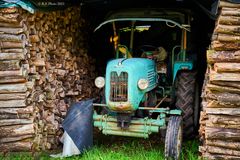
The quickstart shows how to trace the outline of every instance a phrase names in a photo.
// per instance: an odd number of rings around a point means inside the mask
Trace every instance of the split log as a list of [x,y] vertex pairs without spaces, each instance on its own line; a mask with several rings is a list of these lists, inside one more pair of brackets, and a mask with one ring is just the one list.
[[32,117],[32,115],[30,114],[9,114],[3,113],[5,114],[0,113],[0,119],[28,119]]
[[220,147],[228,149],[239,150],[240,150],[240,142],[231,141],[219,140],[208,140],[207,138],[206,143],[206,145]]
[[223,15],[219,16],[218,22],[219,24],[228,25],[240,25],[240,17],[234,16],[221,16]]
[[0,114],[17,114],[15,115],[20,114],[32,114],[34,111],[33,106],[27,106],[29,107],[21,108],[0,108]]
[[218,86],[221,86],[225,87],[223,86],[228,87],[232,87],[236,89],[240,89],[240,82],[235,82],[221,81],[212,81],[211,83]]
[[45,59],[41,58],[37,58],[39,59],[35,59],[32,63],[31,61],[30,64],[36,66],[37,67],[41,66],[45,66]]
[[40,41],[40,39],[38,35],[30,35],[29,38],[31,43],[41,42]]
[[0,71],[0,79],[1,77],[12,76],[17,76],[26,77],[27,75],[27,70],[22,67],[18,70],[14,70],[6,71]]
[[33,124],[33,119],[3,119],[1,120],[0,121],[0,127],[5,126],[18,125]]
[[217,33],[222,33],[227,35],[231,34],[232,35],[240,35],[239,31],[240,33],[240,25],[238,26],[234,25],[228,26],[230,25],[223,25],[219,24],[219,26],[218,24],[214,32]]
[[[6,77],[0,77],[0,85],[3,84],[7,84],[18,83],[22,83],[25,84],[23,83],[27,81],[26,78],[21,77],[23,76],[15,76],[9,77],[10,76]],[[1,90],[0,92],[1,94]]]
[[26,37],[25,34],[16,35],[6,34],[0,34],[0,37],[1,41],[12,42],[19,42],[26,41]]
[[240,126],[240,125],[236,125],[226,124],[228,125],[224,124],[212,123],[211,121],[207,121],[206,124],[207,127],[215,127],[219,128],[234,129],[238,129]]
[[220,33],[216,33],[212,36],[212,40],[214,41],[227,42],[229,43],[230,42],[237,43],[235,42],[240,42],[240,36],[227,34]]
[[240,156],[240,151],[235,150],[231,149],[221,148],[223,147],[208,146],[207,149],[209,153],[220,154],[228,155],[233,156]]
[[25,57],[23,53],[0,53],[0,60],[23,60]]
[[215,63],[214,66],[214,70],[217,72],[240,72],[240,63]]
[[22,69],[19,70],[7,71],[0,71],[0,76],[4,77],[7,76],[19,76],[26,77],[27,73],[25,71],[24,73]]
[[4,27],[15,28],[23,28],[23,22],[22,21],[18,23],[10,23],[4,22],[0,22],[0,27]]
[[0,143],[0,150],[3,151],[7,152],[14,151],[30,151],[32,146],[32,141],[24,142],[24,141],[22,142],[6,143]]
[[26,124],[24,125],[17,125],[5,126],[1,126],[0,129],[1,132],[0,137],[14,137],[24,135],[33,135],[35,133],[34,130],[34,124]]
[[224,7],[223,9],[222,7],[221,15],[226,16],[236,16],[240,17],[240,9],[238,8],[228,8]]
[[239,50],[235,51],[220,51],[208,50],[207,53],[207,59],[208,63],[221,62],[239,62],[240,60],[240,52]]
[[18,8],[14,7],[11,7],[7,8],[1,8],[0,13],[10,14],[15,13],[19,11]]
[[23,33],[25,33],[23,32],[27,29],[21,28],[12,28],[0,27],[0,34],[4,34],[2,33],[6,34],[10,34],[17,35]]
[[9,13],[11,14],[7,13],[3,13],[2,16],[6,17],[4,18],[13,19],[18,19],[19,22],[20,19],[24,19],[20,16],[23,16],[21,15],[25,13],[20,13],[19,11],[15,13]]
[[214,100],[209,100],[208,98],[207,103],[207,107],[210,108],[239,108],[240,106],[228,103],[221,102]]
[[210,81],[232,81],[239,82],[240,80],[240,73],[225,73],[227,72],[218,73],[212,70],[211,72],[210,70],[210,74],[209,77]]
[[0,22],[4,22],[13,24],[17,24],[20,22],[16,19],[9,19],[1,15],[0,16]]
[[222,128],[235,129],[239,129],[240,127],[240,121],[239,123],[240,116],[236,116],[220,115],[208,115],[208,119],[206,123],[206,126],[209,127]]
[[22,84],[1,84],[0,87],[0,93],[14,93],[18,92],[21,93],[21,92],[23,93],[27,91],[27,87],[26,87],[25,83],[20,83]]
[[202,157],[208,160],[217,160],[215,159],[222,160],[240,160],[240,157],[238,156],[228,155],[216,154],[204,153],[203,152]]
[[0,48],[6,49],[15,48],[24,48],[26,43],[27,42],[7,42],[1,41],[0,44]]
[[26,99],[26,93],[16,93],[12,94],[11,93],[7,94],[0,94],[0,100],[21,100]]
[[212,48],[217,51],[229,51],[236,50],[240,50],[240,43],[236,42],[232,43],[227,42],[213,41],[211,44]]
[[231,104],[235,105],[240,106],[240,95],[238,94],[234,94],[226,92],[212,92],[208,93],[207,97],[208,99],[212,99],[218,101],[220,103]]
[[238,8],[240,8],[240,4],[232,3],[225,1],[223,1],[221,0],[220,3],[219,7],[224,8],[222,7],[227,7],[235,9]]
[[17,107],[15,108],[21,107],[25,107],[26,105],[25,100],[9,100],[5,101],[0,101],[0,108],[14,108]]
[[[225,92],[240,94],[240,89],[233,86],[230,87],[222,85],[221,86],[212,84],[208,84],[206,85],[207,89],[208,89],[212,91]],[[237,85],[237,83],[233,82],[232,82],[233,84],[231,85]],[[213,81],[213,83],[215,83],[218,81]],[[223,84],[225,81],[222,81]]]
[[240,114],[240,108],[206,108],[206,112],[207,114],[220,115],[230,115],[239,116]]
[[20,68],[20,61],[18,60],[12,60],[8,61],[10,60],[6,60],[4,61],[0,61],[0,71],[11,70],[19,70]]
[[26,55],[27,51],[27,49],[25,48],[1,48],[1,52],[2,51],[1,53],[22,53],[22,54]]
[[206,128],[205,135],[206,135],[206,139],[213,139],[226,140],[239,141],[240,137],[240,130],[236,129],[232,129],[218,128],[206,127],[205,130]]
[[34,138],[34,135],[19,135],[21,136],[14,137],[10,137],[0,138],[0,145],[2,143],[6,143],[13,142],[22,141],[23,142],[27,140],[25,139]]

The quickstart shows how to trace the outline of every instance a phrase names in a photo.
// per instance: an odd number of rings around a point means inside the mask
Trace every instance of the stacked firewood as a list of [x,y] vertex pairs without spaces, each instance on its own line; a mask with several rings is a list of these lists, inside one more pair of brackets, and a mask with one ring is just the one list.
[[[85,22],[80,16],[80,9],[76,7],[67,9],[62,11],[40,12],[31,14],[21,9],[4,9],[0,10],[1,14],[0,21],[0,42],[1,40],[0,67],[1,76],[0,97],[1,101],[0,108],[0,149],[16,150],[45,149],[51,149],[57,146],[59,137],[62,133],[61,124],[71,103],[90,97],[92,97],[92,91],[94,79],[94,60],[87,55],[87,48],[85,40],[87,35],[83,32],[85,28]],[[5,22],[6,18],[10,22]]]
[[240,4],[234,4],[224,1],[220,1],[220,13],[213,35],[211,48],[207,51],[208,68],[206,74],[205,84],[202,96],[203,100],[202,105],[202,110],[200,120],[200,128],[199,132],[201,138],[202,146],[200,146],[200,151],[203,157],[209,159],[240,159],[240,86],[240,15]]
[[8,9],[1,9],[0,12],[0,147],[2,151],[6,150],[30,150],[32,145],[32,141],[35,134],[34,126],[33,111],[34,109],[32,105],[27,103],[27,99],[31,91],[31,87],[27,80],[27,69],[28,65],[25,60],[27,56],[27,50],[25,47],[27,46],[26,27],[23,21],[20,16],[19,10],[15,8],[10,8]]

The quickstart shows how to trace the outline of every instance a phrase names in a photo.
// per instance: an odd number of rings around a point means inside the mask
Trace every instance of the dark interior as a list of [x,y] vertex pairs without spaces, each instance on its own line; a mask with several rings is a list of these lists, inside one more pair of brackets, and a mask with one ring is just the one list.
[[[195,57],[196,61],[196,69],[198,72],[198,81],[201,87],[202,84],[206,67],[206,51],[210,43],[211,37],[213,31],[216,14],[216,10],[214,6],[214,1],[205,0],[199,1],[194,0],[190,1],[186,0],[152,1],[114,1],[86,0],[83,4],[83,14],[89,21],[89,30],[90,35],[89,42],[90,52],[96,59],[96,67],[98,71],[99,75],[104,76],[107,61],[115,57],[113,43],[110,43],[110,37],[113,36],[113,32],[112,25],[106,25],[97,31],[93,32],[96,26],[103,22],[107,15],[111,12],[124,9],[141,8],[147,8],[151,10],[151,8],[169,8],[174,10],[185,9],[190,10],[192,17],[191,22],[191,32],[188,38],[188,54],[194,53],[197,57]],[[133,47],[135,53],[140,45],[145,45],[162,46],[168,51],[166,52],[171,52],[172,47],[178,44],[180,36],[176,36],[174,42],[172,38],[173,32],[177,34],[181,33],[177,27],[173,28],[170,28],[165,25],[165,23],[152,23],[148,34],[144,34],[144,32],[136,33]],[[129,46],[129,41],[126,40],[130,38],[127,32],[121,35],[129,38],[122,37],[119,39],[124,39],[124,42],[119,41],[125,45]],[[119,28],[121,26],[120,21],[118,24]],[[144,41],[142,41],[142,37],[144,37]],[[137,53],[134,55],[138,55]]]
[[[152,8],[159,9],[166,8],[176,10],[184,10],[186,9],[190,11],[192,16],[191,25],[191,33],[189,37],[188,50],[197,55],[196,60],[196,68],[198,71],[199,83],[201,87],[206,67],[206,50],[210,44],[211,36],[213,31],[214,25],[217,15],[217,0],[148,0],[77,0],[71,0],[64,2],[64,6],[45,6],[40,4],[39,1],[31,0],[32,4],[36,7],[41,10],[50,10],[61,9],[61,7],[75,6],[79,5],[81,6],[82,16],[86,19],[89,24],[85,31],[89,33],[88,42],[89,40],[89,52],[96,60],[96,68],[99,75],[104,75],[107,61],[115,57],[113,43],[110,43],[110,37],[113,36],[113,30],[111,25],[107,25],[103,27],[98,31],[94,33],[94,29],[101,23],[102,23],[109,13],[118,11],[119,10],[129,10],[133,8],[143,8],[151,10]],[[175,43],[167,38],[171,38],[170,34],[172,33],[172,30],[166,29],[163,24],[162,26],[158,26],[162,30],[154,31],[146,37],[144,34],[137,34],[135,39],[141,39],[144,35],[145,41],[137,40],[134,41],[134,47],[141,46],[141,45],[150,43],[152,45],[157,46],[161,46],[165,47],[168,52]],[[125,41],[124,43],[130,43]]]

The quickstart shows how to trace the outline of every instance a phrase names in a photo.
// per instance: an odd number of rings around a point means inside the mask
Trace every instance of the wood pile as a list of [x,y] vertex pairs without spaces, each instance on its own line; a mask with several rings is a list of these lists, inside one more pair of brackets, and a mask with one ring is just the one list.
[[210,50],[207,51],[208,68],[206,73],[204,87],[202,94],[203,101],[202,104],[202,110],[200,120],[200,128],[199,130],[201,143],[200,150],[203,158],[210,159],[240,159],[240,4],[234,4],[224,1],[220,1],[220,14],[218,18],[212,38],[212,42]]
[[87,34],[83,32],[86,26],[85,22],[80,15],[80,8],[69,8],[62,11],[38,12],[31,14],[19,8],[14,8],[0,9],[0,151],[22,151],[51,149],[57,146],[59,137],[62,133],[61,124],[71,103],[83,99],[90,97],[94,94],[92,91],[94,79],[94,59],[87,55],[87,45],[86,40]]

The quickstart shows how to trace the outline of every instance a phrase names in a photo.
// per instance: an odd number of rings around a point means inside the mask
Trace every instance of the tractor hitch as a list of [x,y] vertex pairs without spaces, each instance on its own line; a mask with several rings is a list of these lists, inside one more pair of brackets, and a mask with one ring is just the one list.
[[[160,129],[166,129],[168,120],[167,115],[181,115],[181,110],[171,110],[168,108],[154,108],[144,107],[140,107],[137,109],[143,110],[147,110],[150,112],[155,113],[159,113],[158,117],[155,119],[147,117],[143,118],[131,118],[131,121],[127,121],[129,122],[128,127],[123,127],[119,126],[119,121],[118,116],[116,116],[109,114],[99,114],[96,112],[93,113],[94,127],[100,128],[98,129],[101,130],[103,134],[108,135],[113,135],[124,136],[135,137],[148,138],[151,133],[158,133]],[[104,104],[93,104],[94,106],[98,106],[105,107],[108,105]]]

